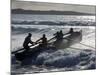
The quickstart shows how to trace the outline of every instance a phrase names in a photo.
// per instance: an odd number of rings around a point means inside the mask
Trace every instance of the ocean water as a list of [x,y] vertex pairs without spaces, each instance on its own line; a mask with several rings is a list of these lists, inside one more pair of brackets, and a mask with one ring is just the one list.
[[[40,53],[36,59],[37,60],[33,60],[27,59],[22,62],[25,63],[27,61],[31,62],[31,65],[29,64],[25,66],[21,66],[20,63],[18,63],[15,59],[13,54],[12,57],[12,63],[11,72],[14,73],[30,73],[43,72],[60,71],[85,70],[89,69],[93,69],[97,68],[94,66],[96,65],[95,61],[96,57],[95,52],[96,51],[95,48],[95,16],[84,16],[60,15],[35,15],[17,14],[12,14],[12,22],[14,21],[20,23],[18,24],[16,24],[12,23],[11,28],[12,26],[11,39],[11,51],[14,51],[19,49],[23,47],[22,46],[24,39],[30,31],[31,34],[32,32],[32,41],[36,41],[37,39],[41,38],[44,33],[46,34],[48,40],[53,37],[53,34],[60,30],[62,30],[64,34],[68,32],[70,28],[74,28],[74,31],[78,31],[82,30],[82,41],[79,42],[81,43],[77,43],[73,45],[68,48],[64,49],[60,49],[56,51],[52,52],[51,53],[47,52]],[[64,25],[52,25],[44,24],[46,25],[39,24],[41,25],[34,24],[19,24],[23,21],[30,22],[30,21],[41,22],[51,21],[57,23],[62,22],[66,22],[66,24]],[[73,26],[71,25],[74,24]],[[77,24],[78,22],[78,26]],[[38,65],[40,66],[37,66]]]
[[52,21],[56,22],[63,21],[61,22],[72,21],[93,21],[94,23],[95,19],[95,16],[83,16],[69,15],[37,15],[23,14],[12,14],[12,18],[11,16],[13,22],[14,21]]

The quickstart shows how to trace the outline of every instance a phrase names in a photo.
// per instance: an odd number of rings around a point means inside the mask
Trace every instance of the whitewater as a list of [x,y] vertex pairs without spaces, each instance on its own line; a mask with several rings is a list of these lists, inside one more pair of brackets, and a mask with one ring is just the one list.
[[70,28],[74,28],[74,31],[78,31],[82,30],[82,41],[73,45],[68,48],[65,49],[51,50],[46,51],[39,54],[35,60],[31,58],[27,59],[26,59],[21,62],[16,61],[16,60],[13,54],[11,56],[11,72],[14,73],[34,73],[47,72],[64,71],[69,71],[84,70],[95,69],[96,67],[96,61],[95,38],[95,24],[93,27],[93,25],[91,26],[92,22],[94,25],[95,19],[95,17],[93,16],[75,16],[53,15],[49,15],[45,16],[41,15],[27,15],[13,14],[12,17],[12,21],[17,21],[15,22],[24,21],[48,21],[59,22],[59,21],[63,22],[67,21],[67,22],[71,21],[75,21],[86,24],[87,21],[90,26],[81,26],[81,24],[77,26],[78,25],[70,26],[69,24],[63,25],[35,25],[13,24],[11,25],[12,29],[11,35],[11,51],[15,51],[21,48],[25,37],[26,37],[29,32],[32,33],[32,41],[35,41],[43,36],[41,35],[45,33],[48,39],[48,40],[53,37],[53,34],[58,31],[61,30],[64,32],[62,33],[66,33],[68,32]]

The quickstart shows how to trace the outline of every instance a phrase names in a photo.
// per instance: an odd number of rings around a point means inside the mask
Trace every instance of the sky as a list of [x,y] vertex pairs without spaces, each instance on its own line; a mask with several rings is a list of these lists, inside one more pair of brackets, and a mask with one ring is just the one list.
[[22,1],[12,0],[11,4],[11,8],[13,9],[22,8],[20,9],[31,10],[38,10],[47,11],[51,10],[62,11],[73,11],[86,13],[90,13],[95,14],[95,6],[91,5],[80,5],[68,4],[58,3],[54,3],[40,2],[26,1]]

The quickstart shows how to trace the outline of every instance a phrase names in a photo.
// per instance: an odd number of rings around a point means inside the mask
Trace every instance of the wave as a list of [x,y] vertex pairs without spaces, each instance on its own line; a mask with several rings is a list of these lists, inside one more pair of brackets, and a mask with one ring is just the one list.
[[38,30],[37,28],[29,28],[17,27],[17,28],[12,26],[12,33],[17,34],[21,34],[30,32],[34,32]]
[[17,25],[13,25],[12,27],[11,25],[12,33],[16,34],[20,34],[32,32],[33,33],[37,33],[42,32],[40,33],[47,32],[50,30],[52,29],[50,28],[48,26],[46,27],[41,26],[43,27],[39,26],[41,27],[38,26],[34,27],[36,26],[26,25],[28,26],[24,25],[25,26]]
[[60,22],[61,21],[58,22],[54,21],[56,22],[50,21],[12,21],[12,24],[19,25],[17,24],[24,25],[50,25],[50,26],[54,25],[52,26],[56,25],[60,26],[58,25],[67,26],[65,25],[72,26],[95,26],[95,22],[89,21],[72,21]]
[[[42,64],[48,66],[52,66],[58,68],[67,67],[67,68],[71,67],[75,67],[76,65],[80,66],[80,70],[81,68],[81,66],[85,66],[90,65],[91,62],[95,63],[95,53],[94,55],[93,51],[89,50],[85,50],[78,52],[74,53],[70,53],[72,52],[70,51],[63,53],[65,51],[58,51],[54,53],[51,54],[47,53],[43,53],[38,56],[36,62],[36,64],[40,64],[41,65]],[[89,66],[83,69],[89,69],[91,67],[91,69],[94,68],[96,67],[94,67]]]
[[[33,70],[30,72],[36,72],[34,71],[38,72],[49,72],[55,70],[53,69],[57,69],[57,71],[61,71],[59,70],[63,69],[63,71],[69,71],[74,70],[72,71],[79,70],[84,70],[95,69],[96,67],[96,58],[95,51],[87,49],[83,50],[69,50],[65,49],[67,50],[60,50],[52,52],[46,52],[40,53],[36,59],[37,60],[31,59],[33,60],[27,59],[22,62],[23,63],[21,64],[28,65],[28,67],[23,68],[27,70],[28,73],[28,70],[30,74],[29,68],[29,64],[32,65],[30,66],[34,65],[33,67],[37,66],[37,67],[37,70],[32,69],[32,67],[30,68]],[[40,65],[41,65],[43,66],[41,70],[42,71],[40,71],[40,67],[38,67]],[[22,67],[18,68],[20,69],[19,72],[22,71]],[[13,72],[14,70],[16,67],[17,66],[13,67]],[[14,62],[12,63],[15,64]],[[13,60],[14,61],[14,57]]]

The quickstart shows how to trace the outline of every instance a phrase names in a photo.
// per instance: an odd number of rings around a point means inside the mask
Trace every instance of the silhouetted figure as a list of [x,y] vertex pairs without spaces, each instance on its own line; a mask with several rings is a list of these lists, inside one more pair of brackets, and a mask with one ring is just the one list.
[[58,30],[54,35],[56,39],[56,41],[59,41],[63,39],[63,33],[61,29],[59,33]]
[[60,36],[58,30],[54,35],[57,41],[60,40]]
[[74,32],[72,27],[71,29],[70,27],[70,31],[68,33],[70,34]]
[[59,35],[60,39],[59,37],[60,40],[63,39],[63,34],[62,30],[60,30]]
[[33,41],[32,43],[31,38],[32,34],[30,32],[27,37],[26,37],[24,41],[23,46],[27,52],[30,48],[28,45],[30,44],[28,43],[33,44]]
[[35,42],[37,42],[42,41],[40,45],[42,47],[47,47],[47,39],[45,34],[43,34],[42,38],[41,38]]
[[74,32],[73,28],[70,28],[69,32],[64,34],[64,35],[68,34],[72,34]]

